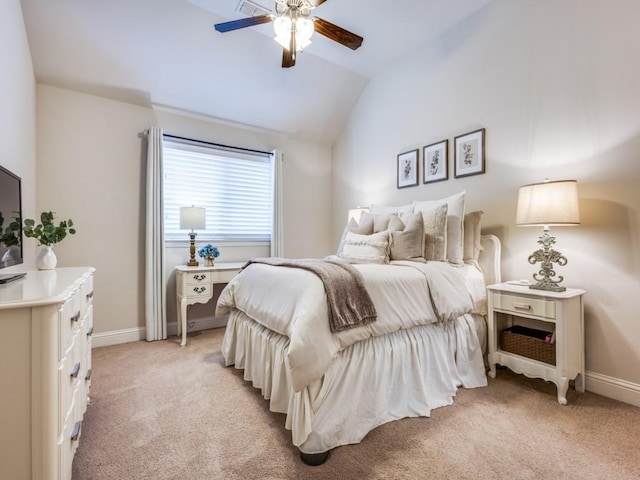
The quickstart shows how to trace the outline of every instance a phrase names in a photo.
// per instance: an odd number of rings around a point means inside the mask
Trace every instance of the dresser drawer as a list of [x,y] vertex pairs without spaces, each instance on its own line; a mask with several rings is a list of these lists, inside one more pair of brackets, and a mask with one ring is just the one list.
[[62,305],[59,310],[59,360],[63,357],[71,345],[73,337],[79,329],[82,318],[82,307],[79,294],[75,294]]
[[507,313],[519,315],[530,315],[547,319],[556,319],[556,305],[554,301],[550,301],[538,298],[531,298],[507,294],[493,293],[493,301],[494,309]]
[[70,479],[72,470],[73,459],[78,446],[82,429],[82,418],[83,410],[77,407],[76,398],[72,402],[71,409],[65,420],[63,428],[58,443],[60,463],[60,476],[56,478],[66,479]]
[[66,356],[62,360],[58,372],[60,407],[60,414],[59,433],[61,433],[64,427],[63,423],[69,415],[72,408],[73,398],[80,382],[83,381],[86,374],[86,367],[83,356],[84,352],[84,346],[76,336],[73,340],[71,347],[67,352]]
[[90,305],[92,305],[93,299],[93,278],[91,275],[87,280],[82,286],[80,293],[79,291],[80,300],[82,304],[81,309],[83,315],[85,314]]
[[92,370],[92,354],[93,320],[93,305],[89,305],[85,320],[83,332],[84,348],[83,357],[86,367],[84,370],[84,374],[83,379],[85,380],[87,389],[87,398],[88,396]]

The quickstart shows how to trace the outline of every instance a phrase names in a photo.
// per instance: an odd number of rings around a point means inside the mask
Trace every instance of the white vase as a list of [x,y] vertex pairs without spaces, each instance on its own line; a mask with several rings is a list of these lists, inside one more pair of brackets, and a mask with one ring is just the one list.
[[36,267],[40,270],[51,270],[55,268],[57,264],[57,258],[54,252],[52,247],[47,245],[42,245],[37,255],[36,260]]

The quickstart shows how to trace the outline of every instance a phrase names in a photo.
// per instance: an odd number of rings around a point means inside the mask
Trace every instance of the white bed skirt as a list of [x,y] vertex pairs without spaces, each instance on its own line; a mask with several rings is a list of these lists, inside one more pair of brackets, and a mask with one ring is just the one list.
[[431,409],[452,404],[458,387],[473,388],[487,385],[483,356],[485,321],[483,316],[471,314],[461,316],[453,322],[416,327],[357,343],[340,352],[321,380],[316,381],[299,392],[294,392],[287,372],[286,357],[288,338],[263,327],[238,310],[233,310],[230,315],[221,349],[226,363],[244,371],[244,379],[261,389],[263,397],[270,401],[270,411],[287,414],[285,428],[292,430],[292,441],[303,453],[314,454],[324,452],[338,446],[360,442],[368,432],[382,424],[405,417],[430,416]]

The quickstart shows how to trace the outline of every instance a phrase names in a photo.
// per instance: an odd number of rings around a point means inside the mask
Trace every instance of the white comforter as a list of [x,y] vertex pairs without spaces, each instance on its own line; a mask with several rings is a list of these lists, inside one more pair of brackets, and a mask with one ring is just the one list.
[[[335,333],[330,332],[327,316],[327,304],[323,284],[315,274],[303,269],[280,267],[257,263],[249,265],[226,286],[218,300],[216,315],[226,315],[234,307],[264,326],[289,338],[286,362],[294,390],[299,391],[322,376],[339,351],[359,341],[416,326],[448,321],[473,311],[484,301],[479,292],[484,292],[482,274],[473,266],[455,267],[442,262],[423,263],[399,261],[388,265],[365,264],[356,266],[362,275],[377,312],[377,321],[371,324]],[[234,359],[226,359],[229,365]]]

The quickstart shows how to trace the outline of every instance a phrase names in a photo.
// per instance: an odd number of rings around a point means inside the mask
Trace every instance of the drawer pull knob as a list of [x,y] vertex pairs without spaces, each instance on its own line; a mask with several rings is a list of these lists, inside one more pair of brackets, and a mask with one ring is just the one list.
[[92,369],[89,369],[87,372],[85,379],[87,381],[89,381],[91,379],[92,373]]
[[71,441],[76,441],[79,439],[82,423],[82,421],[79,421],[75,423],[70,437]]
[[86,295],[86,299],[89,300],[93,298],[94,293],[93,291],[91,292]]
[[206,291],[206,287],[204,286],[200,286],[202,287],[195,287],[194,286],[193,291],[198,294],[205,292],[203,291]]
[[522,310],[526,310],[528,311],[532,309],[531,305],[522,303],[513,303],[513,308],[515,309]]
[[77,378],[81,366],[79,361],[73,367],[70,373],[70,376],[73,378]]
[[70,319],[71,322],[78,322],[80,318],[80,311],[79,311],[75,313]]
[[93,325],[87,333],[87,337],[91,336],[94,330],[94,329]]
[[206,279],[206,274],[194,274],[193,277],[194,280],[201,281],[205,279]]

